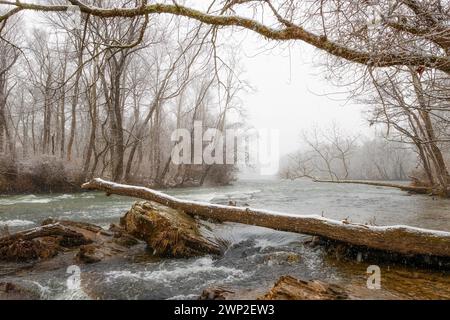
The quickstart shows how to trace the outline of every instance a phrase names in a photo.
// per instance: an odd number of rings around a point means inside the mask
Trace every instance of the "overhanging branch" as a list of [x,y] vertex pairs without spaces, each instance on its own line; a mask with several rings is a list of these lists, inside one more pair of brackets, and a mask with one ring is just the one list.
[[[94,16],[106,18],[118,17],[129,18],[154,14],[170,14],[190,18],[210,25],[221,26],[235,26],[250,30],[267,38],[273,40],[281,41],[300,40],[335,56],[354,62],[375,67],[385,67],[401,65],[421,65],[431,68],[435,68],[444,72],[450,75],[450,58],[443,56],[436,56],[405,53],[378,53],[366,52],[347,47],[328,39],[321,35],[317,35],[304,29],[304,28],[298,25],[292,25],[277,29],[265,25],[253,19],[232,15],[216,15],[207,13],[194,9],[179,5],[155,4],[130,8],[102,8],[86,5],[77,0],[70,0],[71,5],[79,5],[81,12]],[[63,12],[68,9],[69,5],[43,5],[24,2],[16,2],[0,0],[0,4],[14,6],[16,11],[11,14],[11,10],[7,15],[11,16],[21,10],[27,10],[47,12]],[[6,16],[0,16],[0,22],[4,20]]]

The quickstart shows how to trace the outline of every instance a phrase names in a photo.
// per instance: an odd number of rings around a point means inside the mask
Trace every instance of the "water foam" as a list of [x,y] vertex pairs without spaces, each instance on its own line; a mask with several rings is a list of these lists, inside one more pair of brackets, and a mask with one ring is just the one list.
[[35,224],[33,221],[25,220],[16,219],[12,220],[0,221],[0,226],[16,227],[32,225]]
[[0,205],[5,205],[26,204],[42,204],[49,203],[54,201],[58,201],[58,200],[54,198],[50,198],[38,197],[34,195],[28,195],[24,196],[18,197],[14,199],[0,199]]
[[124,279],[136,281],[152,281],[160,283],[167,283],[176,282],[181,279],[186,280],[193,280],[201,278],[203,274],[210,276],[214,275],[213,278],[225,277],[223,281],[226,282],[230,282],[248,277],[249,275],[245,273],[241,270],[224,266],[218,266],[214,265],[214,260],[210,257],[202,257],[184,266],[178,266],[174,268],[164,268],[164,263],[160,266],[161,270],[149,271],[142,271],[134,272],[129,270],[115,271],[110,271],[105,274],[109,282],[119,279]]

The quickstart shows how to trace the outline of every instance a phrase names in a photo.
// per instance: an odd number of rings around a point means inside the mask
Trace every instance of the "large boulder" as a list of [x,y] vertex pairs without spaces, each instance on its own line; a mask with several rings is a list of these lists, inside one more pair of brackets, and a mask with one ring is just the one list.
[[212,236],[206,235],[206,227],[198,221],[180,210],[175,210],[153,202],[147,202],[144,201],[135,203],[132,207],[121,220],[121,226],[128,233],[139,239],[144,240],[155,255],[163,257],[183,258],[208,254],[220,255],[222,251],[222,242]]

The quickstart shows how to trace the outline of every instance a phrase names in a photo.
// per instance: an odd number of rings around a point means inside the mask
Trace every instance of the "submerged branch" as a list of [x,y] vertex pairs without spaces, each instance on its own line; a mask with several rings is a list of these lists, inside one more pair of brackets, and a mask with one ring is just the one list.
[[396,188],[403,190],[401,191],[406,191],[414,193],[427,194],[432,192],[431,188],[423,186],[411,186],[400,184],[391,183],[385,182],[372,181],[364,180],[332,180],[314,179],[313,182],[332,183],[355,184],[359,184],[376,186]]

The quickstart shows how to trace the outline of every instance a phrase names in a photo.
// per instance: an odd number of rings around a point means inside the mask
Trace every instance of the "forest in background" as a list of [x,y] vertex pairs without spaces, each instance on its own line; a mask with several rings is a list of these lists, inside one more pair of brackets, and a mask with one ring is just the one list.
[[[7,155],[5,162],[13,169],[3,172],[3,181],[13,178],[22,157],[58,157],[75,168],[81,181],[99,175],[113,180],[158,185],[201,185],[209,176],[221,180],[229,180],[231,168],[224,166],[171,166],[166,130],[201,119],[210,126],[221,128],[227,126],[230,112],[239,112],[238,92],[246,86],[239,80],[239,66],[234,52],[219,56],[217,49],[225,44],[216,41],[221,28],[233,26],[250,30],[271,41],[303,41],[327,53],[324,58],[325,77],[348,93],[348,99],[360,102],[369,108],[368,125],[383,128],[383,137],[415,153],[417,171],[414,177],[415,183],[427,186],[436,194],[450,195],[449,155],[450,135],[449,98],[450,6],[446,2],[435,0],[420,1],[412,0],[354,1],[323,0],[293,1],[240,1],[182,2],[164,1],[154,4],[144,0],[76,1],[55,0],[46,5],[18,2],[0,1],[3,6],[0,27],[2,53],[0,87],[0,151]],[[24,10],[53,12],[45,14],[49,27],[45,32],[22,28],[21,14]],[[79,28],[65,27],[67,6],[78,6],[82,14]],[[328,174],[335,179],[337,175],[327,168]],[[324,142],[319,149],[326,149],[328,143]],[[189,19],[175,19],[176,15]]]
[[283,179],[291,179],[308,178],[314,180],[326,179],[335,181],[350,180],[407,181],[423,175],[422,171],[416,155],[412,148],[401,143],[387,140],[381,137],[365,138],[355,134],[347,134],[337,127],[333,126],[328,130],[323,130],[316,128],[310,132],[304,132],[299,139],[305,145],[297,151],[284,156],[281,161],[279,177]]
[[171,152],[174,145],[170,135],[177,127],[193,130],[195,121],[201,121],[206,128],[244,127],[244,114],[238,94],[248,86],[239,79],[240,69],[236,49],[230,46],[216,46],[211,40],[215,31],[195,22],[182,22],[166,17],[153,17],[149,32],[141,33],[142,24],[149,24],[149,19],[139,17],[122,22],[120,18],[107,20],[94,17],[83,19],[79,29],[63,14],[48,16],[39,26],[26,24],[24,18],[11,19],[2,31],[3,37],[10,40],[0,42],[0,91],[2,95],[0,106],[0,192],[64,191],[78,188],[85,181],[100,176],[116,181],[155,186],[191,186],[202,185],[206,182],[225,184],[234,179],[235,169],[233,165],[172,165]]

